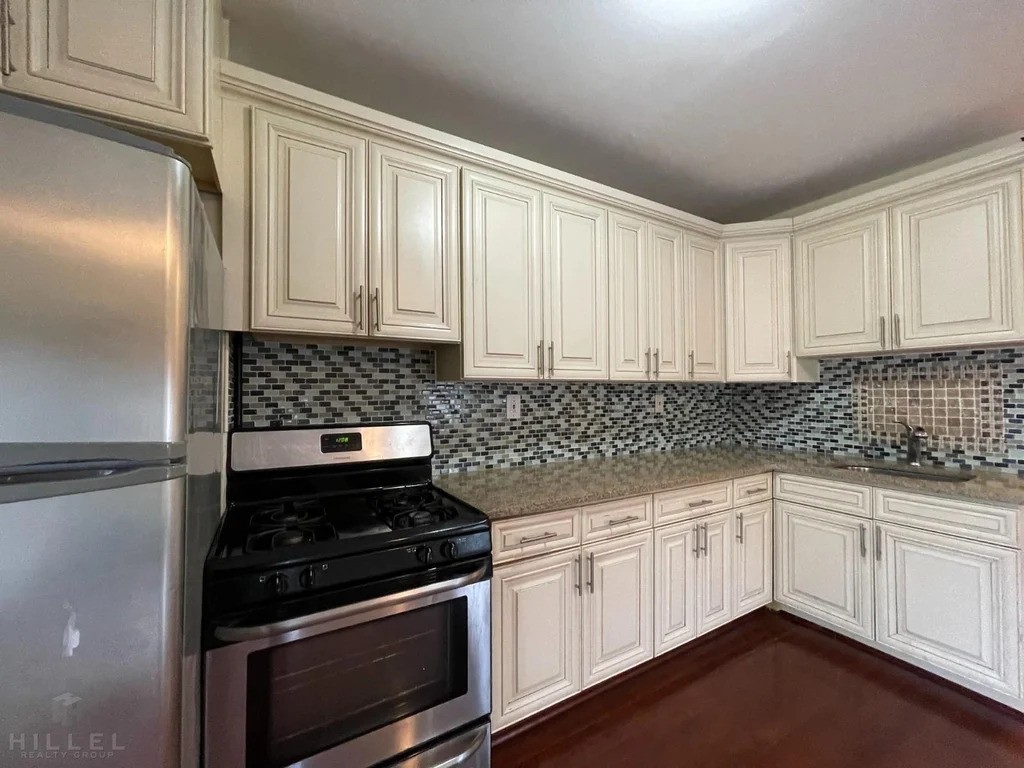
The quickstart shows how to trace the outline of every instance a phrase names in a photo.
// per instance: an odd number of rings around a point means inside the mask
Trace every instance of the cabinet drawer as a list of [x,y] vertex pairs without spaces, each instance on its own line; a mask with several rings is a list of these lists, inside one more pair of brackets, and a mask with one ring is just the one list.
[[1019,546],[1017,508],[1005,507],[932,497],[889,490],[875,489],[875,517],[879,520],[1002,545]]
[[733,480],[733,497],[735,506],[740,506],[770,500],[772,496],[772,476],[771,472]]
[[600,540],[632,532],[652,528],[652,496],[642,496],[599,504],[583,508],[583,542]]
[[546,552],[552,552],[581,545],[581,510],[576,508],[572,509],[495,522],[492,528],[492,553],[494,562],[499,563],[523,558]]
[[787,474],[776,474],[775,479],[775,498],[799,503],[818,508],[865,517],[871,517],[871,488],[857,485],[815,478],[811,478]]
[[697,517],[729,509],[733,506],[733,480],[723,482],[697,486],[675,491],[659,493],[654,496],[655,518],[655,525],[661,525]]

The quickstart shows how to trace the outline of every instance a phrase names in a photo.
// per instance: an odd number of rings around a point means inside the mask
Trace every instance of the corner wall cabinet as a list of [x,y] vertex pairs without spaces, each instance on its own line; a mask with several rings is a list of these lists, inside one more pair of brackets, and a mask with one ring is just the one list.
[[207,98],[210,62],[208,4],[202,0],[137,0],[127,3],[110,0],[2,0],[8,18],[0,22],[0,31],[8,44],[1,44],[0,89],[82,110],[125,124],[177,136],[209,142]]
[[1024,270],[1022,266],[1021,175],[1016,171],[943,187],[935,192],[906,199],[886,208],[797,232],[794,280],[797,353],[806,356],[1008,343],[1024,341]]

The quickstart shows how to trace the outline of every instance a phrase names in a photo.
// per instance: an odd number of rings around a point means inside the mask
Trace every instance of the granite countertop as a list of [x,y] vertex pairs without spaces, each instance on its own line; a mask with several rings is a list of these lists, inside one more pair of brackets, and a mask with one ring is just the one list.
[[487,514],[494,521],[737,478],[772,471],[788,472],[857,484],[964,500],[1024,506],[1024,479],[1012,474],[980,470],[970,482],[939,482],[912,478],[853,472],[835,467],[836,462],[875,464],[850,456],[760,451],[738,448],[714,448],[673,452],[587,459],[508,469],[489,469],[440,476],[434,480],[436,485]]

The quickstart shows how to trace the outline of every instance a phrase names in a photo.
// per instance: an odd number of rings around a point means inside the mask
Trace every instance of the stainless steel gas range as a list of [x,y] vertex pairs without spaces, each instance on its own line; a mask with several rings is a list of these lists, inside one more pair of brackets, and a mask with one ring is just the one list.
[[430,482],[432,447],[430,426],[418,424],[234,432],[232,436],[227,511],[207,563],[205,578],[206,768],[399,768],[488,768],[490,763],[490,526],[487,517],[434,487]]

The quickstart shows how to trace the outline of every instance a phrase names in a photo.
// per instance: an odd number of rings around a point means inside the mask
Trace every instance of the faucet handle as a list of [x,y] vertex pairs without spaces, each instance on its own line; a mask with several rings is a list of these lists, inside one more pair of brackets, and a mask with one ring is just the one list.
[[894,419],[894,423],[901,425],[906,431],[908,437],[924,438],[928,437],[927,431],[920,426],[913,426],[906,421],[898,419]]

